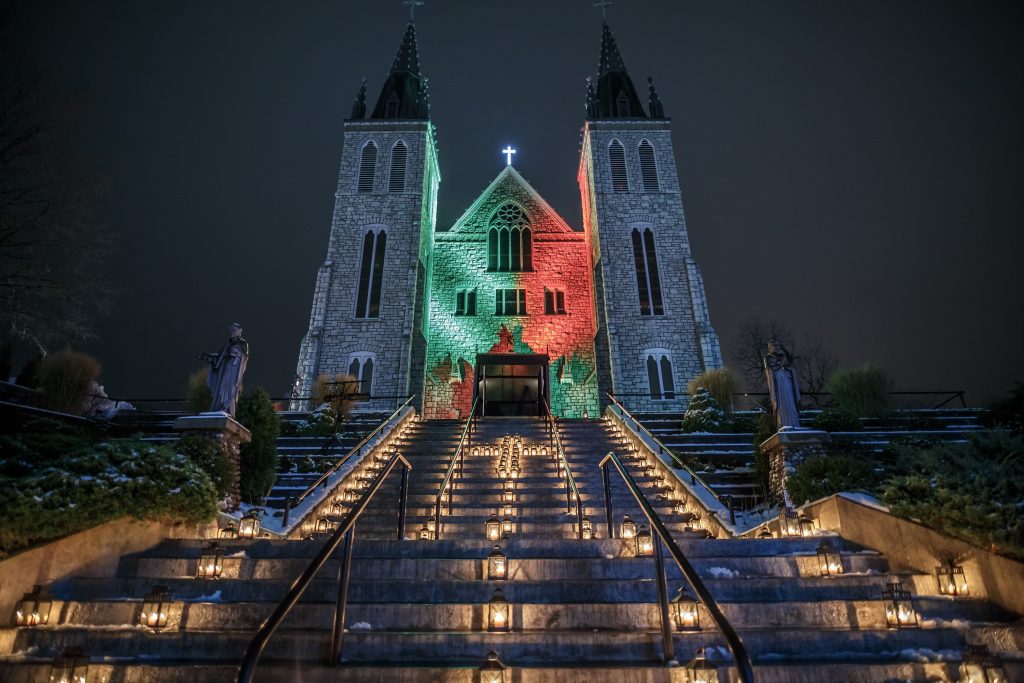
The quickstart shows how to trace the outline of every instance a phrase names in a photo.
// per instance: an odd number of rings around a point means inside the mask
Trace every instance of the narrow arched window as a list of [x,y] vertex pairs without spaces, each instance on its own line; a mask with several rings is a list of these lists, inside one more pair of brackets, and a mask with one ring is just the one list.
[[499,231],[499,271],[508,271],[510,267],[510,243],[509,245],[510,230],[503,228]]
[[522,228],[522,271],[533,271],[532,256],[532,231],[527,227]]
[[386,233],[383,229],[376,232],[370,230],[365,234],[360,262],[360,270],[357,291],[357,298],[355,310],[355,318],[375,318],[379,316],[386,246]]
[[376,356],[373,352],[360,351],[350,354],[350,361],[347,373],[358,383],[346,385],[339,389],[348,394],[363,394],[367,396],[371,395],[372,385]]
[[374,366],[372,358],[367,358],[363,364],[362,374],[358,376],[360,383],[359,388],[361,394],[370,395],[372,383]]
[[376,169],[377,147],[373,141],[368,141],[362,149],[360,161],[357,190],[360,193],[372,193],[374,184],[374,178]]
[[496,271],[498,267],[499,237],[497,228],[491,228],[488,232],[488,262],[487,269],[490,271]]
[[349,365],[348,374],[354,378],[358,378],[360,374],[360,359],[357,357],[353,357]]
[[510,265],[509,270],[517,272],[522,270],[522,257],[521,232],[519,228],[513,228],[510,232]]
[[645,252],[647,272],[650,285],[650,296],[654,315],[663,315],[664,313],[658,266],[653,233],[649,228],[644,231]]
[[650,300],[650,291],[647,276],[646,262],[643,250],[642,238],[638,229],[632,229],[631,238],[640,308],[641,315],[650,315],[651,311]]
[[626,168],[624,149],[623,145],[616,139],[611,142],[609,146],[609,160],[613,192],[628,192],[629,189]]
[[656,163],[655,159],[654,148],[648,140],[642,139],[639,145],[639,156],[642,180],[644,191],[650,192],[659,191],[660,187]]
[[388,189],[389,193],[399,193],[404,192],[406,183],[407,147],[403,141],[398,141],[392,149],[390,166],[389,171],[389,182]]
[[650,228],[645,228],[642,234],[639,229],[634,228],[631,233],[631,239],[641,315],[664,315],[664,309],[653,233]]
[[665,399],[674,399],[675,395],[671,361],[667,355],[662,355],[660,361],[661,379]]
[[648,355],[646,361],[650,394],[650,397],[657,400],[662,398],[662,392],[660,379],[659,366],[658,362],[653,355]]

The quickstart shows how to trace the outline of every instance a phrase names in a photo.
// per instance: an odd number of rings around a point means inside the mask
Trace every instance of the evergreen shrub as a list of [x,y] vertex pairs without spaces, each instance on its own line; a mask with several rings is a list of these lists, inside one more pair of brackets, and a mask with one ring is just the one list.
[[766,411],[760,414],[757,422],[753,440],[754,458],[753,472],[756,486],[766,500],[773,504],[779,502],[771,500],[769,485],[770,477],[770,465],[768,455],[760,446],[766,440],[776,433],[775,419],[771,412]]
[[43,394],[44,407],[53,410],[76,415],[81,414],[91,384],[100,378],[101,365],[95,358],[83,353],[66,349],[48,355],[41,361],[38,371],[38,377]]
[[1017,381],[1013,389],[1006,395],[996,400],[989,406],[989,413],[985,419],[987,424],[996,428],[1007,429],[1017,434],[1024,434],[1024,382]]
[[729,429],[730,421],[714,397],[707,388],[699,387],[692,396],[687,410],[684,414],[682,421],[681,430],[686,433],[703,432],[721,432]]
[[688,391],[691,395],[696,394],[698,389],[704,388],[714,397],[720,407],[727,413],[731,413],[733,409],[733,397],[739,387],[736,379],[729,369],[723,368],[709,370],[693,378],[688,385]]
[[831,394],[836,408],[840,411],[861,417],[881,417],[888,409],[888,392],[892,384],[889,375],[881,368],[869,364],[858,368],[838,370],[829,377],[826,387]]
[[837,408],[828,408],[823,410],[816,416],[812,422],[812,427],[816,429],[831,432],[845,432],[862,431],[863,427],[861,422],[857,415]]
[[223,498],[233,487],[235,483],[235,470],[230,460],[218,443],[211,439],[197,436],[189,436],[180,439],[177,445],[177,450],[185,455],[207,473],[217,492],[219,498]]
[[240,467],[241,471],[239,486],[242,499],[251,504],[258,504],[270,489],[276,476],[278,462],[277,439],[280,433],[280,418],[275,412],[269,395],[264,389],[257,387],[243,395],[239,401],[236,419],[251,432],[252,438],[250,443],[241,445]]

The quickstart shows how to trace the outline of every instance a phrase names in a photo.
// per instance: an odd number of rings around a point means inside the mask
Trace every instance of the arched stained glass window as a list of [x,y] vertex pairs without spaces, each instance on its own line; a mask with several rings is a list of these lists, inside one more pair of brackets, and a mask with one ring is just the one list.
[[526,215],[516,204],[508,203],[500,207],[491,218],[488,233],[488,270],[517,272],[532,270],[532,235]]

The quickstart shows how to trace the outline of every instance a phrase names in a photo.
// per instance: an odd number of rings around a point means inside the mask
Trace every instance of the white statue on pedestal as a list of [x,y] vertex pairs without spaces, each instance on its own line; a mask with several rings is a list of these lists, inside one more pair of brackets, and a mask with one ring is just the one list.
[[772,406],[775,416],[777,429],[799,429],[799,412],[800,392],[798,379],[793,362],[793,356],[779,341],[773,338],[768,343],[768,353],[764,358],[764,365],[767,383]]

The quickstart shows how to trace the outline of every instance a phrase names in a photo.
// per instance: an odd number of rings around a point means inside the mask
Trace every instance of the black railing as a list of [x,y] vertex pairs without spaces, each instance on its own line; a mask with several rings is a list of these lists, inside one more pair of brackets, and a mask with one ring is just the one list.
[[[623,393],[608,394],[619,399],[630,398],[642,399],[650,403],[653,408],[663,408],[668,409],[663,411],[652,410],[652,412],[674,412],[680,408],[671,401],[690,401],[690,395],[685,392],[627,392]],[[937,391],[893,391],[885,392],[887,396],[898,399],[902,397],[918,397],[931,396],[938,397],[939,402],[933,405],[931,400],[927,404],[933,410],[942,408],[958,400],[961,407],[966,408],[965,390],[939,390]],[[833,405],[831,392],[802,392],[801,409],[815,409],[829,407]],[[769,398],[769,392],[736,392],[732,394],[735,403],[743,401],[759,410]],[[805,397],[811,399],[812,405],[806,405]]]
[[396,466],[401,465],[402,473],[398,514],[397,537],[401,541],[405,536],[405,528],[408,493],[408,474],[412,467],[406,458],[395,451],[388,463],[345,517],[315,557],[292,585],[288,592],[271,615],[260,627],[247,648],[241,663],[237,678],[238,683],[249,683],[252,679],[260,657],[271,637],[301,598],[303,594],[340,544],[344,541],[341,566],[338,579],[338,590],[331,643],[327,661],[333,665],[340,663],[343,644],[349,585],[356,523],[384,481]]
[[435,531],[433,539],[439,539],[441,531],[441,520],[442,500],[447,490],[448,496],[448,507],[447,514],[452,515],[452,504],[455,493],[455,483],[451,480],[457,464],[460,478],[462,476],[465,451],[471,447],[472,437],[477,417],[476,408],[480,400],[478,396],[474,401],[461,434],[457,448],[451,459],[435,499],[434,510]]
[[672,622],[670,618],[667,580],[664,565],[663,544],[679,567],[684,577],[725,638],[734,659],[740,682],[745,683],[754,683],[755,680],[750,659],[742,640],[726,618],[717,602],[705,585],[696,570],[686,557],[634,479],[614,452],[609,452],[600,463],[603,478],[607,526],[609,538],[614,538],[614,526],[609,465],[614,465],[647,518],[653,531],[653,556],[655,561],[664,654],[664,660],[668,662],[675,659]]
[[549,445],[554,449],[554,459],[557,465],[560,462],[565,472],[566,504],[566,512],[572,514],[574,503],[577,519],[577,532],[578,538],[583,539],[583,519],[585,512],[582,500],[563,448],[556,420],[552,414],[546,400],[542,399],[545,422],[549,436]]
[[321,485],[326,487],[330,476],[343,466],[353,457],[362,455],[363,448],[398,416],[401,411],[414,399],[416,395],[410,395],[405,400],[385,421],[368,434],[345,455],[327,469],[321,476],[299,495],[286,500],[282,523],[282,527],[287,527],[291,510],[299,504],[315,491]]
[[609,393],[608,398],[620,410],[624,426],[627,419],[635,426],[637,431],[641,433],[655,444],[658,450],[658,455],[668,455],[677,467],[685,471],[689,476],[691,485],[699,485],[707,491],[717,501],[730,510],[730,519],[733,514],[731,502],[727,503],[718,493],[684,462],[681,457],[669,448],[635,417],[628,410],[622,403],[617,400],[616,396]]

